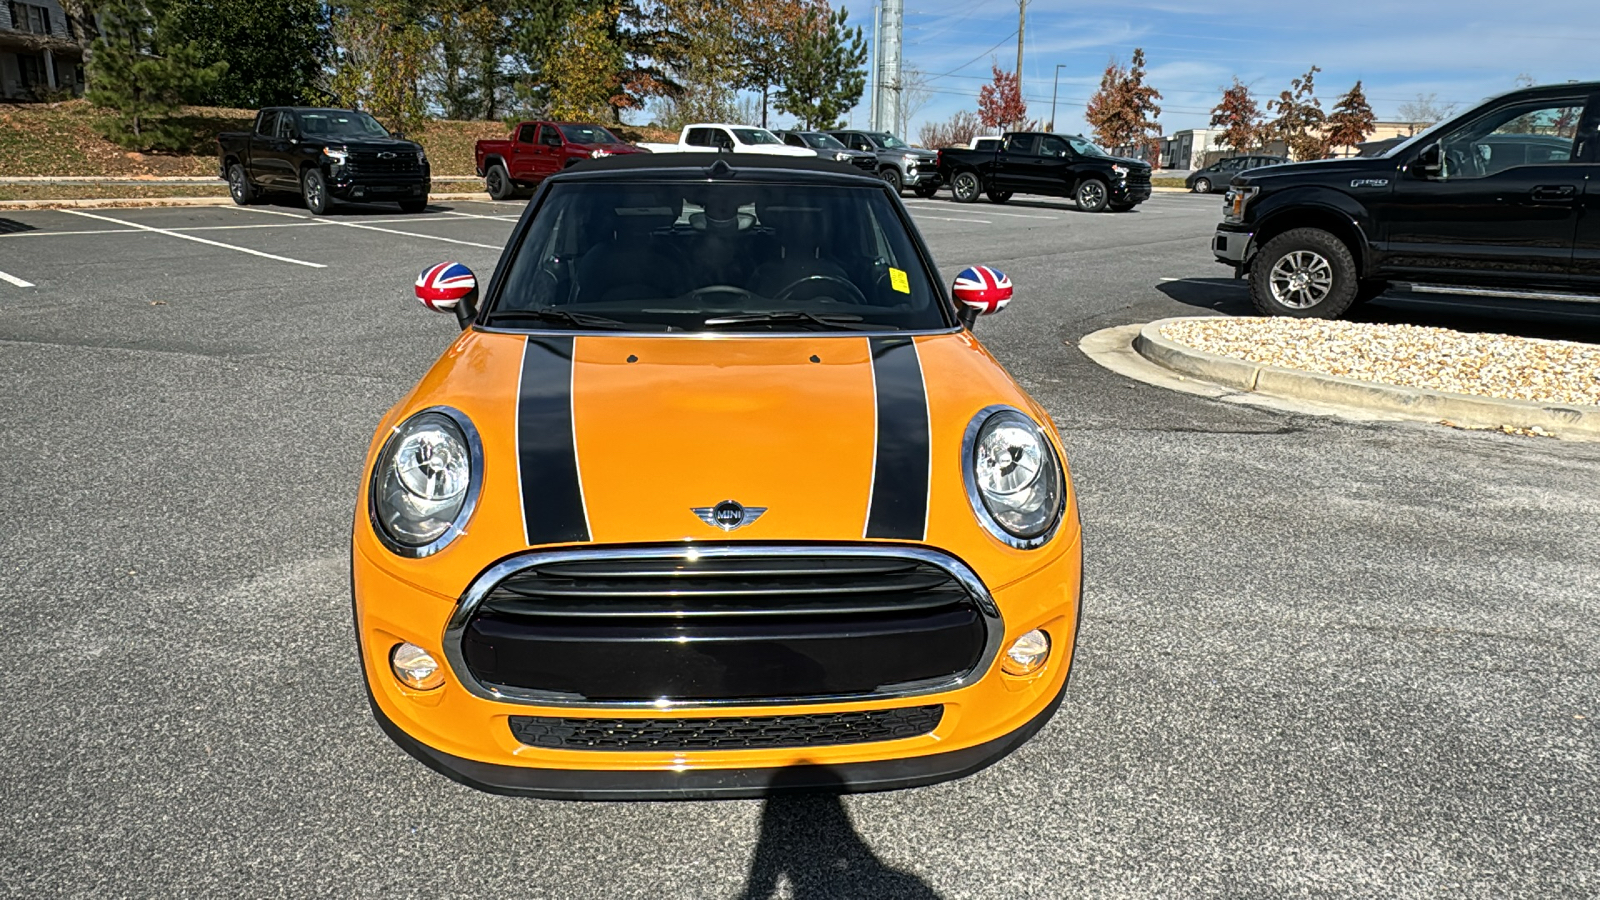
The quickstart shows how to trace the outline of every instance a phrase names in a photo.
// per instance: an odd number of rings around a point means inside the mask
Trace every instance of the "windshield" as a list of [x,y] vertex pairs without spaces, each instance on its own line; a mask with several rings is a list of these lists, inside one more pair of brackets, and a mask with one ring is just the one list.
[[798,136],[810,147],[814,149],[826,149],[841,150],[846,149],[844,144],[830,135],[819,133],[803,133]]
[[783,143],[774,135],[765,129],[751,128],[736,128],[731,129],[739,142],[747,145],[778,144]]
[[362,111],[303,111],[296,113],[301,133],[306,136],[361,137],[390,138],[389,132],[371,116]]
[[899,149],[911,149],[909,145],[897,138],[891,134],[883,132],[876,133],[868,133],[868,136],[883,148],[892,150]]
[[582,145],[605,144],[618,144],[623,142],[606,129],[602,127],[593,125],[557,125],[559,129],[568,142]]
[[1075,153],[1082,156],[1094,157],[1111,158],[1111,154],[1106,152],[1093,143],[1081,137],[1070,136],[1066,138]]
[[879,187],[693,181],[656,183],[565,183],[552,185],[515,252],[494,304],[481,321],[491,326],[516,328],[729,331],[935,330],[952,326],[943,296],[931,282],[922,256],[887,193]]

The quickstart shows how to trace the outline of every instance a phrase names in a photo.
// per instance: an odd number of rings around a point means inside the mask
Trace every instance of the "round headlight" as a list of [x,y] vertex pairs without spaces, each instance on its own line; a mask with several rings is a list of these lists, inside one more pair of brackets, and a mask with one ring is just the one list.
[[1061,467],[1047,436],[1030,417],[1010,407],[993,407],[980,412],[969,425],[963,447],[966,484],[975,515],[989,532],[1006,544],[1021,549],[1037,548],[1049,540],[1061,520],[1066,492]]
[[459,534],[471,511],[482,466],[482,452],[472,423],[458,412],[440,407],[415,414],[395,429],[378,456],[371,485],[371,509],[376,531],[390,549],[404,556],[421,557],[439,551]]

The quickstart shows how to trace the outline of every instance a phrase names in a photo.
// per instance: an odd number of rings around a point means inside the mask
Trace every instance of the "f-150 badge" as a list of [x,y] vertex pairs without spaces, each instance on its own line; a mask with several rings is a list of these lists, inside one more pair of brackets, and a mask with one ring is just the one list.
[[1352,180],[1350,186],[1356,188],[1372,187],[1377,188],[1387,187],[1389,184],[1389,179],[1371,178],[1373,179],[1358,179]]

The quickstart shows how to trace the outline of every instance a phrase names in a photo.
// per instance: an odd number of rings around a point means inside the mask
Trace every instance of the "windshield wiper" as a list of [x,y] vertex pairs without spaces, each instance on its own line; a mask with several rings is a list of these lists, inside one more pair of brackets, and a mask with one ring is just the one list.
[[815,314],[802,311],[786,310],[782,311],[754,312],[707,318],[703,324],[707,327],[769,323],[807,323],[824,327],[851,330],[876,330],[882,326],[866,324],[861,316],[850,314]]
[[644,325],[633,324],[610,318],[552,308],[530,310],[509,310],[493,312],[489,317],[490,324],[500,321],[531,321],[554,322],[588,328],[609,329],[668,330],[666,326],[652,324]]

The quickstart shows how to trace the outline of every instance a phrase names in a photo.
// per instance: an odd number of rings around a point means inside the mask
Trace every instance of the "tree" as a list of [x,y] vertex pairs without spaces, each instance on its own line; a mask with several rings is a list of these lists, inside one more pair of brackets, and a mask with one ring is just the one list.
[[904,66],[901,78],[901,87],[898,106],[900,120],[897,124],[896,134],[909,135],[911,123],[932,98],[932,88],[928,74],[917,66]]
[[1321,69],[1314,65],[1305,74],[1292,80],[1291,89],[1283,91],[1277,99],[1268,101],[1268,111],[1278,114],[1270,125],[1271,135],[1285,142],[1292,157],[1298,160],[1318,159],[1326,155],[1328,146],[1325,134],[1326,116],[1322,110],[1320,100],[1314,96],[1314,77]]
[[1216,141],[1218,145],[1230,148],[1237,152],[1244,152],[1259,147],[1262,142],[1262,117],[1258,106],[1248,86],[1235,77],[1232,87],[1224,89],[1221,100],[1211,113],[1210,127],[1223,129]]
[[744,36],[740,48],[742,59],[740,87],[760,93],[760,121],[763,128],[767,126],[771,91],[785,80],[793,41],[805,17],[807,5],[803,0],[767,0],[767,2],[746,3],[736,9],[741,23],[737,31]]
[[301,104],[311,99],[329,48],[324,5],[318,0],[172,0],[170,24],[173,38],[194,45],[204,63],[226,62],[226,71],[197,99],[205,105],[244,108]]
[[1359,79],[1351,90],[1339,98],[1332,113],[1327,118],[1326,144],[1330,147],[1352,147],[1365,141],[1375,130],[1375,116],[1364,95],[1362,83]]
[[1398,108],[1398,114],[1401,119],[1410,123],[1425,123],[1430,124],[1438,122],[1449,116],[1455,108],[1456,104],[1441,102],[1435,92],[1425,95],[1418,93],[1415,100],[1402,103]]
[[1161,133],[1156,121],[1162,109],[1156,102],[1161,99],[1161,93],[1145,82],[1145,58],[1142,48],[1135,48],[1131,64],[1125,66],[1114,57],[1103,74],[1101,86],[1089,102],[1085,116],[1099,142],[1111,147],[1142,147],[1148,157],[1153,155],[1155,144]]
[[818,2],[807,9],[797,30],[791,51],[791,63],[775,102],[779,109],[800,118],[808,129],[828,129],[836,126],[842,115],[858,103],[865,88],[867,48],[861,27],[849,28],[847,9],[831,11],[826,3]]
[[367,110],[393,130],[409,132],[419,129],[427,119],[423,85],[433,43],[412,11],[404,6],[402,0],[347,0],[347,5],[331,9],[331,36],[337,48],[330,88],[338,104]]
[[195,141],[194,128],[177,117],[182,106],[207,91],[226,70],[226,63],[203,64],[198,47],[175,38],[165,9],[153,9],[142,0],[108,0],[98,9],[101,31],[95,41],[88,74],[90,102],[117,113],[105,126],[106,137],[130,149],[186,149]]
[[997,65],[992,63],[992,81],[980,88],[978,104],[978,116],[983,125],[991,129],[1010,128],[1026,119],[1026,105],[1020,93],[1020,80],[1017,74],[1000,70]]
[[547,114],[554,119],[615,121],[618,110],[632,106],[632,101],[621,89],[625,53],[611,32],[610,24],[618,19],[619,4],[613,2],[595,5],[570,19],[561,36],[562,51],[547,63],[545,71],[551,82]]
[[936,148],[968,145],[982,130],[981,120],[975,112],[968,110],[961,110],[951,116],[945,123],[925,122],[919,131],[919,142],[923,147]]

